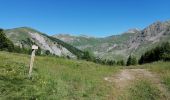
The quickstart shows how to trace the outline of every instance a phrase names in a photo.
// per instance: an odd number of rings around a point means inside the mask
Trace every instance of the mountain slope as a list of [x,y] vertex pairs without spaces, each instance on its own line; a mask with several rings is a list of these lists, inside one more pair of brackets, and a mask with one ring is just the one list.
[[32,44],[36,44],[37,45],[42,49],[42,53],[46,51],[50,51],[50,53],[60,56],[68,56],[72,58],[75,58],[77,56],[82,55],[82,52],[76,48],[75,48],[72,46],[60,40],[51,38],[51,37],[38,31],[31,28],[25,27],[20,27],[22,28],[17,28],[5,30],[5,32],[8,38],[12,40],[14,44],[20,46],[22,49],[22,47],[26,48],[30,48]]
[[72,45],[78,47],[76,48],[82,49],[87,48],[92,46],[90,45],[95,45],[100,43],[102,41],[100,39],[92,37],[82,36],[72,36],[68,34],[61,34],[57,35],[53,35],[53,37],[57,38],[66,42]]
[[115,35],[103,38],[91,38],[81,37],[70,36],[69,39],[70,41],[67,40],[68,36],[67,34],[67,37],[63,35],[54,35],[53,37],[60,39],[64,39],[62,40],[82,50],[88,50],[92,52],[97,56],[104,59],[115,59],[113,60],[127,59],[127,57],[131,54],[133,54],[138,57],[147,50],[154,47],[159,44],[163,42],[170,41],[170,21],[163,22],[159,22],[159,21],[154,23],[142,30],[135,29],[131,29],[126,32],[125,32],[120,35]]

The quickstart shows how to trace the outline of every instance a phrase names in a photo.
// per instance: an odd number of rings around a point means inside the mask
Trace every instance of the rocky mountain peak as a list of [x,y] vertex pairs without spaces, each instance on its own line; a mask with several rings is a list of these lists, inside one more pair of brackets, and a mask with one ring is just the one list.
[[166,30],[167,26],[165,23],[166,22],[162,22],[158,21],[152,24],[148,27],[143,30],[142,33],[144,36],[154,36],[160,33],[161,33],[161,32]]
[[123,33],[137,33],[141,31],[141,30],[137,28],[133,28],[131,29],[130,29],[127,31]]

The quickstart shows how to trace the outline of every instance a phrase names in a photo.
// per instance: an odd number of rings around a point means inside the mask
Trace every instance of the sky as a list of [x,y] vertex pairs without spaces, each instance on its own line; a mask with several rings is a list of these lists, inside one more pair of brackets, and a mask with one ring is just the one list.
[[0,0],[0,28],[8,29],[12,28],[21,27],[27,26],[33,28],[42,32],[50,35],[62,33],[66,34],[77,35],[83,34],[84,35],[99,37],[103,37],[113,35],[119,34],[133,28],[137,28],[142,29],[156,21],[163,21],[170,20],[170,0]]

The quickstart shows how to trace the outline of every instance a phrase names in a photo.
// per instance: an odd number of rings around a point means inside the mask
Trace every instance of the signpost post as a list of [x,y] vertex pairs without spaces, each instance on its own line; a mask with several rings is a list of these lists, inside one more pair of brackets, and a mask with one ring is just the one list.
[[32,73],[33,64],[35,55],[35,52],[38,48],[38,46],[34,45],[32,45],[32,51],[30,64],[29,73],[28,77],[30,78]]

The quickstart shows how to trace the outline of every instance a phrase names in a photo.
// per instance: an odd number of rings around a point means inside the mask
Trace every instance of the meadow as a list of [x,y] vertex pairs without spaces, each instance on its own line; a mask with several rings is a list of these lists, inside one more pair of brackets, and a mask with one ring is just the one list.
[[[115,99],[122,100],[165,100],[169,97],[166,96],[170,93],[170,62],[157,62],[150,64],[131,66],[127,67],[127,66],[121,67],[123,66],[109,66],[101,65],[90,62],[79,60],[71,60],[62,58],[43,56],[36,56],[33,69],[32,78],[28,78],[28,72],[30,59],[30,55],[11,53],[0,51],[0,99],[3,100],[109,100]],[[118,73],[122,70],[127,69],[133,69],[146,69],[160,76],[161,84],[163,84],[167,90],[166,94],[159,90],[157,84],[153,84],[149,80],[145,79],[140,79],[134,80],[132,84],[131,84],[121,93],[117,90],[115,82],[109,82],[103,79],[106,77],[111,76]]]
[[30,57],[29,55],[17,54],[16,53],[0,52],[0,98],[2,99],[9,100],[13,99],[18,100],[36,100],[34,99],[43,100],[51,99],[58,100],[74,99],[79,100],[83,99],[92,100],[96,100],[105,99],[107,95],[111,90],[114,85],[110,84],[107,84],[103,79],[104,76],[113,74],[114,73],[118,71],[118,67],[113,67],[100,65],[89,62],[83,61],[70,60],[61,58],[51,57],[40,57],[36,56],[33,70],[32,77],[30,80],[28,77],[28,73]]

